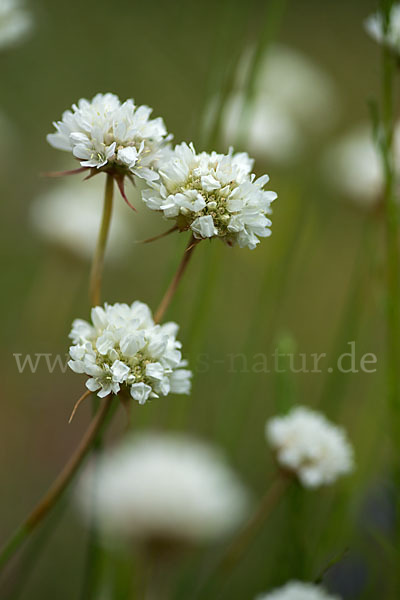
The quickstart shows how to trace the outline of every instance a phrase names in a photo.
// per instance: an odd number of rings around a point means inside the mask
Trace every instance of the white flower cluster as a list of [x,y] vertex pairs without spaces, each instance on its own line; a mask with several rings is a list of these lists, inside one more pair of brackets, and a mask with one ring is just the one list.
[[384,17],[383,17],[382,13],[378,12],[368,17],[365,22],[365,29],[372,38],[379,43],[384,44],[391,48],[395,53],[400,53],[400,4],[394,4],[391,8],[387,30],[385,31]]
[[19,0],[0,0],[0,49],[9,46],[13,45],[23,39],[32,27],[32,19],[29,13],[24,9]]
[[[205,542],[224,535],[237,525],[244,515],[247,504],[247,494],[235,475],[217,452],[201,443],[186,437],[154,433],[134,437],[125,441],[106,456],[94,471],[89,470],[81,480],[77,499],[85,514],[89,515],[95,503],[97,514],[107,535],[145,541]],[[92,474],[97,478],[94,487]],[[93,492],[97,494],[93,503]]]
[[136,107],[131,98],[122,104],[116,95],[108,93],[98,94],[90,101],[83,99],[63,113],[62,120],[54,123],[57,133],[48,134],[47,140],[55,148],[71,152],[79,160],[82,167],[111,170],[124,174],[129,173],[149,181],[158,177],[155,168],[162,147],[168,138],[162,118],[150,119],[151,109],[146,106]]
[[273,418],[266,423],[266,437],[271,446],[275,450],[278,461],[282,467],[294,472],[305,487],[315,488],[322,485],[333,483],[339,476],[350,472],[354,469],[353,451],[342,428],[335,426],[321,414],[306,407],[296,407],[288,415]]
[[298,581],[292,581],[282,587],[271,592],[257,597],[256,600],[340,600],[338,596],[331,595],[319,586],[311,583],[306,583]]
[[187,366],[180,353],[181,343],[175,339],[179,326],[171,322],[160,326],[154,323],[150,310],[146,304],[136,301],[130,306],[126,304],[106,305],[93,308],[91,312],[92,324],[80,319],[74,320],[70,336],[74,342],[69,351],[71,358],[68,364],[75,373],[84,373],[90,376],[86,383],[87,388],[92,391],[98,391],[98,397],[104,397],[111,393],[117,394],[123,386],[129,389],[131,396],[141,404],[145,403],[147,399],[168,395],[169,393],[186,394],[190,392],[191,371],[181,368]]
[[257,179],[251,172],[253,162],[246,153],[228,154],[208,153],[204,152],[197,154],[192,144],[182,143],[175,148],[159,168],[160,179],[151,183],[151,189],[144,190],[142,194],[144,202],[152,210],[162,211],[166,219],[175,219],[180,230],[191,229],[197,239],[219,237],[230,245],[237,244],[241,247],[255,248],[259,241],[258,237],[266,237],[270,235],[271,222],[267,216],[271,212],[270,205],[277,196],[274,192],[262,189],[270,178],[266,175]]

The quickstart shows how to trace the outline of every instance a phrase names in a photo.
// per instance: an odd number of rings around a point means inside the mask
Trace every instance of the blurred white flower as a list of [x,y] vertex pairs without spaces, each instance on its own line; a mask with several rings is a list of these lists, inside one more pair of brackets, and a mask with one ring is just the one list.
[[250,104],[246,107],[246,96],[247,78],[252,57],[252,51],[246,51],[239,66],[235,88],[223,111],[223,135],[226,143],[236,143],[238,138],[257,156],[265,156],[277,162],[285,162],[295,160],[303,150],[310,135],[323,133],[335,123],[339,110],[339,102],[337,90],[329,75],[298,51],[278,45],[272,45],[266,52],[262,59],[257,72]]
[[253,161],[246,153],[228,154],[208,153],[204,152],[197,154],[192,144],[183,143],[175,147],[174,153],[160,167],[160,180],[152,183],[150,188],[143,191],[142,196],[145,203],[152,210],[162,211],[166,218],[176,220],[179,229],[184,230],[190,228],[197,239],[219,237],[229,244],[254,249],[259,242],[258,237],[266,237],[270,235],[271,222],[266,215],[271,213],[270,205],[277,196],[275,192],[263,190],[270,177],[265,175],[257,179],[251,172]]
[[70,337],[74,342],[69,351],[71,358],[68,364],[75,373],[84,373],[90,376],[86,383],[87,388],[92,391],[98,391],[98,397],[104,397],[111,393],[116,394],[123,388],[128,389],[132,398],[143,404],[150,398],[154,398],[171,393],[186,394],[190,393],[190,384],[191,372],[181,367],[186,366],[180,351],[181,343],[176,338],[179,326],[172,322],[161,325],[155,325],[150,310],[146,304],[136,301],[130,306],[126,304],[119,304],[99,306],[92,309],[91,314],[92,323],[80,319],[74,320]]
[[367,32],[373,39],[379,43],[383,43],[388,46],[398,54],[400,51],[400,4],[393,4],[390,12],[387,30],[385,33],[384,21],[382,13],[378,12],[368,17],[365,22],[365,28]]
[[104,527],[106,534],[147,542],[163,541],[189,543],[210,541],[226,534],[236,526],[245,515],[247,504],[247,494],[233,472],[216,451],[197,441],[178,435],[156,433],[137,436],[124,442],[108,454],[94,471],[89,470],[82,478],[77,498],[86,515],[90,514],[93,503],[93,473],[95,477],[95,503],[98,516]]
[[108,93],[98,94],[90,101],[83,99],[62,114],[62,120],[54,123],[57,132],[48,135],[47,140],[55,148],[70,152],[79,160],[82,167],[107,170],[116,174],[131,174],[149,181],[158,177],[155,169],[162,146],[167,141],[167,132],[162,118],[150,119],[152,109],[146,106],[137,107],[131,99],[121,103],[116,95]]
[[[104,192],[104,180],[95,178],[83,184],[70,179],[56,185],[53,189],[38,197],[32,203],[30,209],[30,220],[36,231],[47,240],[63,247],[74,254],[90,261],[93,257],[100,225],[102,210],[102,199]],[[118,202],[114,204],[106,257],[116,261],[124,254],[134,237],[131,215],[126,215],[126,208]]]
[[[349,131],[331,145],[323,154],[322,163],[323,174],[331,187],[339,193],[349,197],[360,205],[366,207],[371,207],[378,203],[383,191],[384,179],[382,160],[373,138],[370,124],[365,124]],[[398,124],[395,129],[394,144],[395,165],[400,168],[400,127]]]
[[281,587],[263,595],[257,596],[256,600],[340,600],[338,596],[331,595],[318,585],[296,581],[292,581]]
[[19,0],[0,0],[0,50],[5,47],[11,46],[22,41],[32,28],[32,18],[30,14]]
[[[278,163],[290,162],[298,156],[304,147],[304,141],[301,129],[294,119],[286,111],[267,96],[263,97],[257,96],[257,100],[252,107],[250,116],[245,122],[245,133],[243,137],[247,146],[253,154],[260,157],[265,156]],[[228,99],[224,109],[223,134],[225,142],[229,144],[240,138],[238,128],[246,108],[246,99],[244,94],[237,92]]]
[[296,407],[286,415],[273,418],[267,421],[265,431],[267,440],[276,454],[277,460],[282,467],[295,473],[304,487],[315,488],[319,486],[332,483],[341,475],[351,472],[354,468],[353,451],[344,430],[328,421],[322,414],[305,407]]

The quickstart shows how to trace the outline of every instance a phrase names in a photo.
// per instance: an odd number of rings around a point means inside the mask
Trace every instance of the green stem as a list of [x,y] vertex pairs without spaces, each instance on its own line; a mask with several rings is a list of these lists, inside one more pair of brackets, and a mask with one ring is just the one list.
[[[394,116],[393,111],[394,81],[394,60],[389,48],[383,47],[383,78],[382,82],[383,106],[383,127],[381,147],[385,181],[384,197],[385,209],[386,250],[387,268],[387,367],[388,399],[393,415],[393,420],[395,428],[394,435],[397,447],[396,452],[400,449],[400,379],[398,375],[398,367],[400,363],[400,262],[398,242],[398,205],[395,190],[395,177],[393,147]],[[386,27],[387,27],[392,2],[384,2]]]
[[48,491],[21,526],[16,531],[2,549],[0,553],[0,571],[23,543],[36,528],[50,511],[62,495],[65,490],[77,471],[94,442],[111,408],[113,395],[111,395],[105,398],[98,412],[91,422],[80,444],[55,481]]
[[[393,474],[395,501],[395,539],[398,546],[400,539],[400,390],[400,379],[398,375],[398,370],[400,362],[400,267],[398,231],[398,204],[395,187],[396,183],[393,143],[394,123],[394,84],[395,60],[388,46],[384,45],[382,59],[383,63],[382,82],[383,121],[380,141],[385,180],[384,197],[386,245],[386,285],[387,289],[386,308],[387,395],[392,427],[392,440],[394,456]],[[384,28],[384,38],[387,34],[393,2],[389,0],[382,0],[382,5]],[[399,577],[397,575],[395,585],[397,593],[400,585]]]
[[195,239],[192,235],[186,248],[184,254],[170,285],[164,295],[155,313],[154,318],[155,323],[159,323],[163,318],[175,294],[184,273],[195,248],[201,240]]
[[90,300],[91,306],[99,306],[101,299],[101,288],[103,268],[105,251],[111,220],[113,201],[113,187],[114,183],[112,175],[107,174],[105,190],[102,220],[91,270],[90,281]]
[[[145,600],[166,600],[169,598],[170,576],[170,565],[161,557],[154,556],[149,559],[146,587],[144,597]],[[131,600],[135,600],[136,595],[134,595]]]
[[[101,441],[96,442],[98,434],[108,414],[112,404],[112,396],[108,396],[94,416],[80,444],[53,484],[45,495],[25,521],[16,531],[5,545],[0,553],[0,571],[22,544],[36,528],[57,502],[74,476],[91,447],[95,445],[97,450],[101,450]],[[107,173],[102,219],[90,277],[90,300],[91,306],[97,306],[100,302],[102,277],[105,251],[111,220],[113,201],[113,176]]]
[[277,476],[262,498],[256,509],[237,537],[233,540],[221,562],[220,568],[224,570],[232,570],[238,562],[253,539],[282,497],[292,479],[280,471]]
[[[90,281],[90,302],[92,307],[100,305],[101,300],[101,288],[103,272],[105,251],[110,228],[112,214],[114,181],[112,175],[107,174],[106,180],[102,218],[95,253],[93,259]],[[98,546],[98,533],[96,511],[94,511],[94,515],[91,523],[87,554],[87,566],[83,583],[82,592],[82,598],[88,600],[94,597],[96,591],[98,571],[98,565],[100,557]],[[99,435],[93,442],[94,459],[97,464],[102,451],[102,441]],[[97,400],[95,397],[92,403],[92,415],[95,416],[97,412]]]
[[192,597],[196,599],[208,597],[213,587],[213,576],[219,574],[227,581],[227,574],[235,568],[250,544],[283,496],[293,478],[285,473],[280,470],[267,490],[250,518],[220,557],[209,567],[202,577]]

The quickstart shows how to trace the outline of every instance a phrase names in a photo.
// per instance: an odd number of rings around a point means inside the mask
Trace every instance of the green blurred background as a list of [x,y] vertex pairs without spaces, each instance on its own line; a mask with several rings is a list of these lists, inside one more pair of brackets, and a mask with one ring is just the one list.
[[[161,399],[144,406],[133,406],[132,427],[185,429],[221,445],[256,497],[263,492],[275,468],[263,436],[264,421],[294,402],[316,407],[347,428],[356,452],[357,472],[334,486],[316,493],[295,489],[280,506],[233,575],[224,580],[221,596],[211,590],[207,597],[250,598],[293,577],[314,579],[334,557],[346,553],[324,578],[326,585],[346,598],[390,597],[396,556],[391,547],[390,420],[386,410],[384,379],[384,256],[380,213],[352,203],[326,183],[319,168],[320,156],[336,136],[368,118],[367,100],[379,94],[379,50],[365,35],[361,22],[377,6],[371,0],[279,2],[240,1],[108,2],[101,0],[36,1],[30,5],[36,25],[27,42],[0,54],[0,108],[11,123],[12,133],[2,134],[0,175],[1,213],[2,414],[0,422],[1,514],[0,537],[5,540],[53,479],[80,438],[90,418],[90,406],[83,406],[71,426],[66,424],[73,405],[81,393],[83,381],[71,371],[49,373],[43,362],[36,373],[19,373],[13,353],[66,353],[71,320],[88,316],[87,281],[90,265],[36,236],[29,222],[29,207],[34,198],[59,184],[39,176],[44,171],[74,168],[72,157],[51,148],[44,138],[63,111],[80,98],[108,91],[153,107],[155,116],[162,116],[175,141],[193,141],[198,149],[227,151],[216,120],[208,113],[214,96],[225,102],[230,92],[238,60],[249,46],[267,48],[273,40],[303,53],[329,75],[337,91],[338,107],[335,124],[328,132],[307,138],[304,150],[289,164],[280,163],[257,155],[256,174],[268,173],[279,198],[274,206],[272,235],[253,252],[204,242],[198,249],[167,316],[181,324],[180,338],[195,375],[192,396]],[[24,556],[10,567],[1,598],[74,600],[80,598],[87,534],[71,505],[66,505],[34,539],[39,550],[45,529],[53,530],[31,568],[25,567]],[[108,302],[142,300],[155,309],[188,241],[179,234],[146,246],[134,242],[163,231],[166,226],[128,191],[139,212],[122,207],[132,224],[132,240],[122,261],[106,266],[103,295]],[[256,353],[272,354],[275,348],[294,348],[297,353],[327,353],[325,365],[333,364],[355,339],[357,361],[366,351],[377,355],[377,373],[254,373],[231,367],[230,354],[244,353],[250,366]],[[189,598],[212,549],[189,555],[175,582],[175,598]],[[121,409],[109,434],[110,439],[123,434],[127,416]],[[248,150],[244,139],[235,144],[237,150]]]

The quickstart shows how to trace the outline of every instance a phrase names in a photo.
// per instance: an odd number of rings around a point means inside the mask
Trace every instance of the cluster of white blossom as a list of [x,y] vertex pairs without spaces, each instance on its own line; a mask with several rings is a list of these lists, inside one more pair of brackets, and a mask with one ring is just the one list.
[[162,118],[150,119],[151,109],[146,106],[136,107],[133,100],[129,99],[122,104],[116,95],[109,93],[98,94],[90,101],[83,99],[62,114],[62,120],[54,123],[57,132],[48,135],[47,140],[55,148],[71,152],[79,160],[82,167],[107,170],[123,174],[129,173],[149,181],[158,177],[155,169],[163,146],[169,138]]
[[30,14],[23,6],[19,0],[1,0],[0,5],[0,49],[12,45],[21,41],[25,37],[32,27],[32,19]]
[[277,196],[275,192],[263,190],[270,178],[266,175],[258,178],[252,173],[253,161],[246,153],[234,154],[232,149],[228,154],[208,153],[204,152],[197,154],[192,144],[182,143],[173,149],[167,144],[170,138],[161,119],[149,119],[151,109],[145,106],[136,107],[131,99],[121,103],[115,94],[98,94],[90,101],[83,99],[63,114],[62,120],[54,123],[57,132],[47,135],[48,143],[59,149],[72,152],[83,168],[102,170],[112,174],[120,186],[124,176],[138,176],[146,181],[147,187],[141,195],[148,208],[162,212],[167,219],[175,219],[177,226],[181,231],[190,229],[197,239],[216,237],[223,239],[227,244],[254,249],[259,242],[258,237],[269,237],[271,222],[267,215],[271,213],[271,204]]
[[171,322],[161,325],[155,325],[150,310],[146,304],[136,301],[131,306],[124,304],[106,305],[93,308],[91,312],[92,323],[78,319],[74,321],[70,335],[73,343],[69,350],[71,358],[68,364],[73,371],[89,375],[86,385],[90,391],[98,391],[98,397],[104,397],[111,393],[117,394],[123,386],[129,389],[131,396],[141,404],[145,403],[147,399],[168,395],[169,393],[186,394],[190,392],[191,371],[181,368],[187,365],[182,359],[180,342],[176,340],[178,326]]
[[274,590],[272,592],[258,596],[255,600],[340,600],[338,596],[334,596],[325,591],[322,587],[314,584],[297,581],[291,581],[282,587]]
[[347,439],[345,431],[329,422],[322,414],[305,407],[295,407],[289,414],[270,419],[266,424],[266,437],[269,443],[276,453],[277,460],[282,467],[295,473],[304,487],[315,488],[322,485],[332,483],[341,475],[351,472],[354,467],[353,451]]
[[[182,436],[153,433],[134,437],[127,440],[109,453],[96,468],[94,474],[90,469],[82,479],[77,499],[85,514],[89,516],[93,506],[93,491],[96,495],[95,503],[97,514],[107,534],[141,541],[202,542],[220,537],[237,525],[244,515],[248,501],[247,493],[223,459],[217,452],[201,443]],[[92,473],[97,477],[94,487]]]
[[208,153],[204,152],[197,154],[192,144],[181,143],[163,162],[159,169],[160,179],[152,182],[149,188],[142,191],[143,200],[150,209],[162,212],[167,219],[174,219],[180,230],[191,229],[195,238],[200,239],[218,237],[230,245],[237,244],[241,247],[255,248],[259,241],[258,237],[266,237],[270,235],[271,220],[266,216],[271,212],[270,205],[277,196],[275,192],[263,190],[269,178],[266,174],[258,179],[251,173],[253,162],[246,153],[228,154]]
[[392,49],[396,53],[400,53],[400,4],[393,4],[390,11],[387,27],[385,27],[384,17],[382,13],[378,12],[368,17],[365,22],[365,26],[366,30],[371,37],[379,43],[384,44]]

